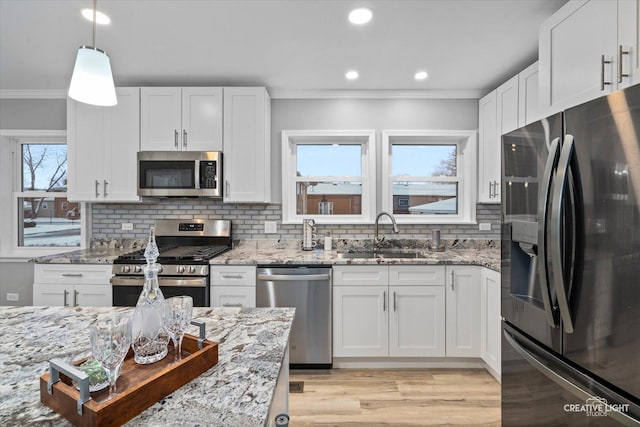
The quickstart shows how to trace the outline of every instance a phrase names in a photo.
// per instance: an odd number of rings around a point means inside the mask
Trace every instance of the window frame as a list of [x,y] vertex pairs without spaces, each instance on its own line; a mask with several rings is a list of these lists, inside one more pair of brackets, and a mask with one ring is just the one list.
[[[374,222],[376,209],[376,130],[283,130],[281,135],[282,149],[282,224],[301,224],[304,218],[313,218],[317,224],[370,224]],[[360,215],[299,215],[296,211],[296,183],[301,180],[315,179],[312,177],[296,177],[297,145],[329,145],[337,143],[347,143],[361,145],[361,175],[358,180],[362,183],[362,210]],[[321,181],[329,178],[333,181],[353,181],[355,177],[328,177],[323,176]]]
[[32,247],[24,246],[18,246],[19,228],[18,199],[22,197],[41,196],[50,195],[51,192],[42,192],[22,191],[22,144],[67,144],[67,132],[63,130],[0,130],[0,170],[4,171],[0,186],[0,213],[2,218],[10,218],[10,221],[3,221],[0,225],[0,256],[10,258],[30,258],[74,251],[87,248],[87,232],[90,221],[90,206],[85,203],[80,204],[83,214],[81,218],[80,246],[69,247],[65,246]]
[[[413,224],[476,224],[477,178],[477,132],[465,130],[382,130],[382,146],[381,203],[382,211],[393,212],[392,163],[392,148],[393,144],[404,145],[457,145],[457,166],[458,198],[458,213],[454,215],[431,214],[427,215],[393,214],[398,223]],[[449,178],[424,177],[416,177],[415,182],[426,181],[453,181]]]

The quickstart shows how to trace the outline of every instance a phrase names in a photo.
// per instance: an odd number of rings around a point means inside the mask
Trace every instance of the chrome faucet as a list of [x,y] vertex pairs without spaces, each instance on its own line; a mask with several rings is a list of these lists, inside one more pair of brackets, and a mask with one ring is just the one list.
[[393,226],[393,232],[396,234],[400,233],[395,219],[394,216],[386,212],[382,212],[377,215],[375,222],[374,247],[376,247],[384,240],[384,236],[381,238],[378,237],[379,229],[379,221],[381,217],[385,215],[389,217],[391,219]]

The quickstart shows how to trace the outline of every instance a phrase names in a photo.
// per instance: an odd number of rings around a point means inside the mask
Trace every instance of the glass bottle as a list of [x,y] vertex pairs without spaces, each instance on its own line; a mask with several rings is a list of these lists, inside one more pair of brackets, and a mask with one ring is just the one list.
[[132,341],[132,346],[134,353],[134,360],[140,364],[149,364],[163,359],[167,354],[167,348],[170,337],[164,326],[163,319],[163,314],[165,307],[165,299],[158,283],[158,272],[161,266],[156,263],[159,252],[155,240],[154,228],[151,227],[149,237],[149,241],[144,253],[147,264],[143,269],[145,276],[145,283],[136,305],[131,321]]

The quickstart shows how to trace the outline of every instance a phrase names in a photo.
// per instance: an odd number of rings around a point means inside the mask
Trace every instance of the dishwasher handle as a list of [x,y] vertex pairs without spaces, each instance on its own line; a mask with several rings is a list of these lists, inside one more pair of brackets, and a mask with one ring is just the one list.
[[277,275],[269,274],[257,274],[257,279],[265,281],[300,281],[317,280],[321,281],[330,279],[330,275],[328,274],[315,274],[297,275],[275,274]]

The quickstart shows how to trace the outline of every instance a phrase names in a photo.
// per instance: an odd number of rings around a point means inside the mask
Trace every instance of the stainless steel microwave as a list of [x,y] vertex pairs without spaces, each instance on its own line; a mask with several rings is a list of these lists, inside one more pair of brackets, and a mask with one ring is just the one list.
[[158,151],[138,152],[138,196],[165,197],[203,197],[222,198],[222,152]]

